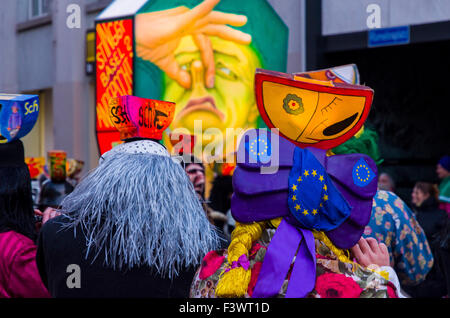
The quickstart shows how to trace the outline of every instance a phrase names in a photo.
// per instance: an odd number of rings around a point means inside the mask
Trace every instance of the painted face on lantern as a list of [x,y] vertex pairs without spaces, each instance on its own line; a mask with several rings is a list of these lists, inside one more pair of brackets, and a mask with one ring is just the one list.
[[259,71],[256,75],[256,91],[258,107],[265,122],[270,128],[277,127],[282,135],[300,147],[313,147],[325,149],[330,149],[342,143],[350,138],[360,129],[368,115],[372,99],[373,91],[367,87],[358,85],[347,85],[295,76],[276,76],[281,73]]

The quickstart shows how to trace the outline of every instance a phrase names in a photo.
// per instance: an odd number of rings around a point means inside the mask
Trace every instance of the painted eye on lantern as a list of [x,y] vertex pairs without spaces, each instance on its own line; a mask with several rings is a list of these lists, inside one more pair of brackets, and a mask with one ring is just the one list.
[[238,78],[238,76],[221,62],[218,62],[216,65],[216,74],[226,79],[233,80],[237,80]]

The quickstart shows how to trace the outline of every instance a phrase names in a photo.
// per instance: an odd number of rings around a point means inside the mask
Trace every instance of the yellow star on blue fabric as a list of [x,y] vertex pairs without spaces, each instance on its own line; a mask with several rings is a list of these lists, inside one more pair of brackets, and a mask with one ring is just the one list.
[[350,214],[350,208],[348,204],[339,192],[334,186],[324,167],[310,151],[299,148],[296,148],[294,154],[294,163],[289,175],[289,190],[288,203],[291,213],[304,228],[323,231],[333,229],[337,226],[336,217],[344,218]]
[[271,155],[271,144],[266,134],[259,134],[259,135],[250,140],[245,142],[245,147],[246,151],[249,155],[249,156],[257,161],[268,161]]

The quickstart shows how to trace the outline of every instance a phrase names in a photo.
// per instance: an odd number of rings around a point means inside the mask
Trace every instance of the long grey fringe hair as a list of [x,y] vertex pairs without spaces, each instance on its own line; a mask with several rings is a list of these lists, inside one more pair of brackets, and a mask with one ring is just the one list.
[[95,260],[100,253],[104,253],[106,266],[119,269],[145,265],[155,268],[159,274],[171,278],[177,275],[182,268],[199,264],[206,253],[219,247],[219,238],[213,226],[209,223],[191,183],[183,168],[169,157],[150,154],[117,153],[101,164],[86,177],[62,203],[62,209],[69,220],[63,227],[74,229],[76,236],[76,227],[80,225],[87,242],[86,260],[91,252]]

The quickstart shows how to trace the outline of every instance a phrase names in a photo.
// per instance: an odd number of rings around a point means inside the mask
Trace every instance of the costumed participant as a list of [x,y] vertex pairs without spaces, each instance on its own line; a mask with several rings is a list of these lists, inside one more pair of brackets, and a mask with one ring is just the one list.
[[234,229],[235,225],[235,221],[231,214],[231,199],[233,192],[232,179],[232,175],[234,171],[235,167],[235,163],[219,163],[215,162],[213,165],[214,177],[210,194],[209,198],[211,207],[222,213],[226,215],[226,220],[223,225],[223,229],[224,233],[228,239],[231,239],[231,233]]
[[[35,262],[36,248],[35,241],[37,234],[35,224],[30,174],[25,161],[23,144],[20,138],[26,135],[33,128],[38,116],[38,110],[32,114],[28,114],[20,101],[12,105],[13,100],[25,101],[27,102],[35,100],[38,105],[38,97],[34,95],[6,95],[9,98],[5,100],[5,96],[0,94],[0,132],[7,142],[0,144],[0,298],[32,298],[50,297],[48,292],[41,280]],[[21,119],[15,118],[16,122],[22,122],[20,127],[15,126],[17,130],[11,135],[6,128],[5,121],[9,120],[9,113],[17,114]]]
[[382,173],[381,173],[378,179],[378,189],[392,192],[395,192],[395,183],[393,179],[388,173],[384,172]]
[[210,202],[205,200],[205,168],[201,161],[193,161],[198,160],[187,154],[185,154],[182,156],[185,162],[184,164],[184,168],[186,172],[194,186],[194,188],[198,195],[201,201],[206,214],[211,223],[223,230],[223,225],[227,220],[226,215],[220,212],[213,209],[209,204]]
[[446,155],[441,158],[437,164],[436,171],[438,178],[442,180],[439,186],[439,194],[440,208],[446,211],[450,219],[450,156]]
[[[390,256],[391,267],[394,268],[400,280],[402,288],[419,284],[425,280],[426,275],[430,272],[434,261],[432,252],[424,231],[418,222],[413,212],[403,200],[399,196],[392,192],[378,189],[373,199],[371,216],[363,234],[363,238],[375,238],[378,242],[382,242],[387,246]],[[384,161],[381,157],[378,145],[378,136],[375,131],[365,127],[362,132],[354,136],[343,144],[331,150],[336,154],[361,153],[367,155],[373,159],[378,166]]]
[[[41,276],[53,297],[186,297],[189,292],[189,286],[195,271],[202,258],[212,247],[217,249],[219,237],[206,218],[191,182],[177,160],[173,160],[163,145],[159,143],[163,131],[173,118],[174,103],[139,98],[132,96],[123,96],[110,100],[112,120],[120,132],[124,142],[101,156],[98,167],[89,173],[62,202],[61,215],[47,222],[43,227],[39,236],[37,262]],[[70,271],[75,271],[71,277]]]
[[179,135],[171,134],[170,139],[173,147],[171,152],[175,155],[177,155],[181,158],[180,162],[192,183],[205,212],[207,217],[211,224],[217,226],[225,221],[226,219],[225,215],[213,209],[209,206],[209,202],[205,198],[205,187],[206,183],[205,172],[205,167],[202,161],[193,154],[196,140],[195,135],[177,134]]
[[376,166],[371,158],[362,154],[331,155],[328,150],[345,141],[359,131],[367,117],[372,101],[373,91],[366,86],[346,84],[341,76],[356,74],[356,66],[352,65],[304,74],[287,74],[261,70],[257,70],[255,78],[256,99],[262,117],[269,128],[279,128],[279,135],[262,130],[250,130],[242,137],[237,155],[237,166],[233,175],[234,192],[231,203],[231,211],[237,222],[230,245],[226,251],[212,251],[206,255],[193,281],[191,297],[338,297],[396,297],[400,295],[397,276],[389,264],[388,252],[384,244],[379,244],[373,239],[361,239],[364,228],[370,219],[372,200],[377,188]]
[[205,167],[201,160],[194,155],[193,152],[196,138],[192,135],[181,134],[177,136],[171,134],[171,141],[173,146],[172,150],[173,154],[178,155],[182,166],[188,176],[194,187],[194,189],[202,206],[206,216],[211,224],[215,226],[218,233],[221,238],[221,247],[225,248],[229,243],[229,239],[227,239],[223,232],[223,226],[220,225],[226,222],[226,216],[222,213],[213,209],[209,206],[209,202],[205,198]]
[[38,206],[41,211],[45,211],[48,207],[55,209],[59,208],[62,201],[65,197],[73,191],[74,187],[72,184],[67,181],[66,166],[66,152],[58,150],[48,151],[48,162],[50,178],[43,182],[40,190]]

